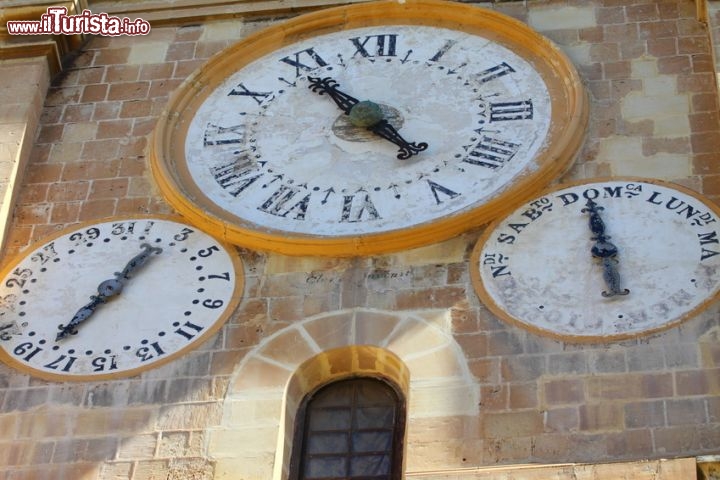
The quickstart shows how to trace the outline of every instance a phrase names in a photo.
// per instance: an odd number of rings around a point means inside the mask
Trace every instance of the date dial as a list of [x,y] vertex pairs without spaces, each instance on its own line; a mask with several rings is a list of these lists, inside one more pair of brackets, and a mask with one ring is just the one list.
[[198,229],[165,217],[128,217],[90,224],[64,231],[21,256],[5,270],[0,291],[0,356],[6,363],[39,377],[54,380],[82,380],[128,376],[167,362],[200,344],[218,330],[240,300],[243,286],[243,272],[239,257],[216,239]]

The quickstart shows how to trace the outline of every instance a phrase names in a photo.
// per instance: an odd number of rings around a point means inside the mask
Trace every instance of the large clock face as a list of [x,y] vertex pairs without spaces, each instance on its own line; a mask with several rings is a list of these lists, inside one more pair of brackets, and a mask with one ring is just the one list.
[[634,337],[674,326],[705,308],[720,292],[720,249],[718,208],[695,193],[680,186],[653,180],[630,179],[593,180],[559,187],[527,203],[489,227],[474,249],[471,264],[471,272],[475,289],[488,307],[501,317],[535,331],[572,341],[602,341]]
[[[168,113],[169,134],[159,133],[156,154],[155,171],[169,200],[185,214],[188,207],[194,217],[217,224],[229,240],[253,247],[276,249],[288,253],[317,253],[340,254],[367,253],[417,245],[448,236],[485,220],[502,206],[502,197],[526,195],[570,163],[578,140],[570,146],[560,138],[569,128],[576,137],[583,127],[582,93],[565,58],[545,43],[543,53],[560,60],[554,64],[522,44],[523,36],[537,37],[521,24],[502,17],[522,33],[505,36],[500,22],[484,35],[473,32],[473,22],[463,31],[428,20],[419,7],[399,8],[395,3],[372,7],[391,14],[369,22],[357,19],[309,31],[314,20],[298,19],[288,28],[302,28],[298,39],[285,35],[279,45],[247,60],[247,54],[266,38],[271,45],[278,32],[271,30],[228,51],[187,83],[171,107],[181,110],[178,122]],[[355,101],[371,100],[401,138],[401,143],[429,145],[405,159],[397,142],[354,123],[328,92],[312,87],[322,79]],[[490,23],[498,15],[473,8],[472,13]],[[560,143],[561,161],[545,161],[550,152]],[[350,16],[368,11],[368,5],[345,8]],[[432,3],[456,14],[465,7]]]
[[240,300],[243,286],[243,273],[239,258],[214,238],[193,227],[162,217],[131,217],[75,227],[33,248],[6,269],[0,288],[0,358],[20,369],[47,379],[81,380],[127,376],[166,362],[204,341],[219,328]]

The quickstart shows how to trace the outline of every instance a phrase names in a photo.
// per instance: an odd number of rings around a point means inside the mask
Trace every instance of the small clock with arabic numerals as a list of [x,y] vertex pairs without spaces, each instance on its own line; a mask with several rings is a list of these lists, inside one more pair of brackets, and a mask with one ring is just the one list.
[[238,245],[294,255],[366,255],[401,250],[443,240],[486,222],[543,187],[571,164],[583,139],[588,110],[585,92],[572,63],[550,42],[520,22],[499,13],[459,3],[430,0],[408,0],[355,4],[304,15],[254,34],[215,56],[179,88],[157,125],[151,151],[152,171],[166,199],[184,216]]
[[174,359],[205,341],[221,327],[240,301],[244,282],[242,263],[237,254],[212,236],[170,217],[150,216],[115,218],[98,223],[88,223],[65,230],[22,254],[4,270],[0,287],[0,358],[8,364],[32,375],[51,380],[89,380],[131,376]]

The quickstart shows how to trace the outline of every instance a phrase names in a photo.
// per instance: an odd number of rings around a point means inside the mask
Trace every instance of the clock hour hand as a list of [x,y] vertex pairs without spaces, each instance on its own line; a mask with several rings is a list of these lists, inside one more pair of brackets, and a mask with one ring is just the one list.
[[337,88],[338,84],[335,80],[329,77],[322,78],[316,77],[308,77],[310,84],[309,88],[320,95],[328,94],[340,109],[349,117],[351,124],[358,127],[364,127],[379,136],[393,143],[399,147],[398,159],[406,159],[428,148],[428,144],[424,142],[419,143],[407,142],[387,120],[383,118],[383,114],[379,105],[371,101],[360,101]]
[[67,325],[60,325],[60,330],[56,337],[56,342],[71,334],[77,333],[77,327],[83,322],[92,316],[99,305],[105,303],[108,299],[120,294],[126,281],[130,279],[130,274],[145,264],[154,252],[158,254],[162,252],[162,248],[154,247],[147,243],[143,243],[141,246],[142,251],[136,255],[129,261],[121,272],[114,272],[115,278],[106,280],[100,283],[97,288],[97,294],[90,297],[91,301],[79,309]]
[[603,268],[603,277],[609,290],[601,292],[603,297],[610,297],[618,295],[627,295],[630,291],[627,289],[622,289],[620,285],[620,277],[617,268],[618,261],[617,258],[618,249],[614,244],[609,241],[610,237],[605,234],[605,225],[599,213],[599,212],[605,209],[589,198],[584,209],[582,209],[582,213],[589,213],[589,227],[594,236],[590,239],[595,240],[595,244],[591,247],[591,253],[593,257],[600,258]]

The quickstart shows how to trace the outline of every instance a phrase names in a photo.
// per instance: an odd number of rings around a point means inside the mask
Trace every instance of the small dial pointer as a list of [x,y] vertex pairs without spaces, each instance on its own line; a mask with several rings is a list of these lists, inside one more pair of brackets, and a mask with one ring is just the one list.
[[143,243],[141,246],[142,251],[131,259],[122,271],[114,273],[115,277],[104,281],[99,284],[97,288],[98,294],[90,297],[91,301],[79,309],[67,325],[61,325],[55,341],[58,341],[69,335],[73,334],[77,332],[77,327],[93,315],[98,306],[104,303],[110,298],[117,296],[121,293],[125,283],[130,279],[130,274],[137,270],[147,262],[153,253],[162,253],[162,248],[154,247],[147,243]]
[[608,240],[610,238],[605,232],[605,225],[600,215],[600,211],[604,210],[604,207],[600,206],[592,200],[588,199],[586,206],[582,209],[582,213],[589,213],[589,229],[594,236],[590,238],[596,242],[591,249],[591,255],[595,258],[600,258],[603,269],[603,278],[609,290],[601,292],[603,297],[612,297],[618,295],[622,296],[631,293],[627,288],[621,288],[620,276],[617,267],[619,262],[617,258],[618,250],[616,246]]

